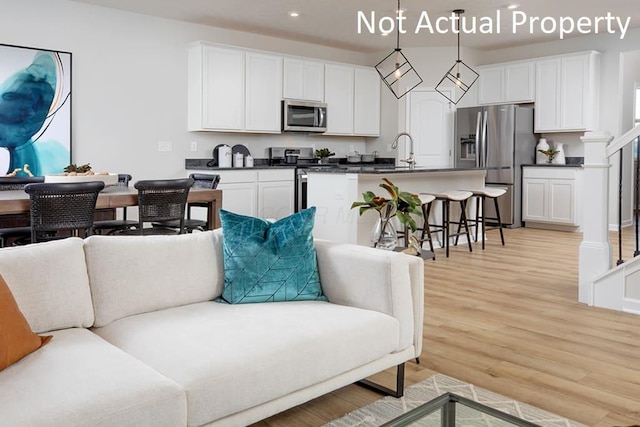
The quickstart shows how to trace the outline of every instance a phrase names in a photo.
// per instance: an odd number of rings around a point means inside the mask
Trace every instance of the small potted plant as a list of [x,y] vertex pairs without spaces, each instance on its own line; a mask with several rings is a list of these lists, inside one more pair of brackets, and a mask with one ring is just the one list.
[[422,216],[421,206],[422,202],[417,195],[406,191],[402,191],[387,178],[383,178],[383,183],[378,185],[387,191],[389,198],[375,195],[372,191],[368,191],[363,194],[364,201],[357,201],[352,203],[351,209],[358,207],[360,215],[369,210],[373,209],[379,214],[379,218],[372,232],[372,246],[378,248],[389,250],[393,250],[397,244],[397,234],[394,226],[391,220],[395,216],[403,226],[411,230],[412,234],[417,228],[417,223],[411,215]]
[[547,156],[547,163],[552,163],[554,157],[561,151],[551,148],[544,150],[537,150]]
[[329,149],[327,148],[322,148],[320,149],[315,150],[315,156],[320,160],[318,161],[320,164],[324,164],[328,162],[328,158],[336,154]]

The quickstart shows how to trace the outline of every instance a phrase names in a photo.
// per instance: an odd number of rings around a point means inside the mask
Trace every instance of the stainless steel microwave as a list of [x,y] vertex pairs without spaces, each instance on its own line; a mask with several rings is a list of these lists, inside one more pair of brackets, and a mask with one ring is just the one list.
[[319,102],[286,99],[282,101],[282,131],[287,132],[326,132],[327,128],[327,104]]

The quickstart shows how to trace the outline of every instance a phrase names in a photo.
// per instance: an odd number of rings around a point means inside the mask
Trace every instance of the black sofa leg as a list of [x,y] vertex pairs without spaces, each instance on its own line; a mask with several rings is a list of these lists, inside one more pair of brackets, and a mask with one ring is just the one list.
[[374,391],[379,392],[383,394],[389,395],[396,398],[401,398],[404,394],[404,377],[405,367],[404,363],[397,365],[396,384],[396,390],[393,390],[378,384],[366,379],[361,380],[357,382],[357,384]]

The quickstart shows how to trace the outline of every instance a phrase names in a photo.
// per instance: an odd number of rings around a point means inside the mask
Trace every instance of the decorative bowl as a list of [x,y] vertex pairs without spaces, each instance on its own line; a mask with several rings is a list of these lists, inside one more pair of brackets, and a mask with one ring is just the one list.
[[115,185],[118,181],[118,174],[112,173],[107,174],[81,175],[69,175],[61,174],[45,175],[45,183],[64,183],[81,182],[100,181],[104,181],[105,187],[108,186]]

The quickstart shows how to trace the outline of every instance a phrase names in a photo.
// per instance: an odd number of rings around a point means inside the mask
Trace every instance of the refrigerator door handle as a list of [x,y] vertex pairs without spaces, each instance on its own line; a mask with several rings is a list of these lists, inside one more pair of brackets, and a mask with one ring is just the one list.
[[482,162],[481,167],[485,167],[489,164],[488,159],[488,143],[487,138],[488,130],[487,132],[488,120],[488,111],[484,110],[483,114],[482,133]]
[[481,165],[480,154],[481,156],[481,147],[482,149],[481,143],[482,137],[481,133],[482,113],[480,110],[477,114],[476,126],[475,141],[475,158],[476,168],[479,168]]

